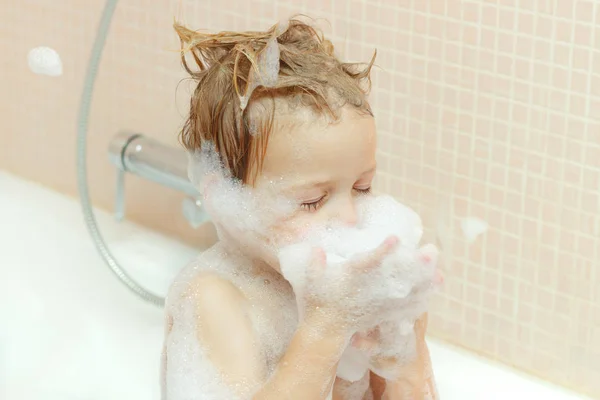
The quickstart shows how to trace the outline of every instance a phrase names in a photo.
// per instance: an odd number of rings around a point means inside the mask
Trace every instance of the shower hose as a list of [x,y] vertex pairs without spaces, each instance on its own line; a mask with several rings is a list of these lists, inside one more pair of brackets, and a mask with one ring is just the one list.
[[99,229],[90,198],[87,174],[87,139],[90,110],[95,82],[103,49],[105,44],[110,25],[118,0],[107,0],[105,4],[92,49],[86,73],[79,107],[77,123],[77,178],[78,188],[83,214],[87,228],[98,252],[112,272],[124,285],[139,297],[157,306],[164,306],[164,298],[163,298],[145,289],[128,274],[111,253]]

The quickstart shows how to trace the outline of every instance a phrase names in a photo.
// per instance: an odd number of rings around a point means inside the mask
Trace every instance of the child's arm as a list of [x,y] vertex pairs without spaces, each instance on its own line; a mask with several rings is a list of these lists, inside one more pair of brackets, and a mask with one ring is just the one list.
[[[373,392],[375,400],[436,400],[440,397],[438,395],[428,349],[425,339],[425,335],[427,327],[427,313],[415,323],[415,331],[417,347],[417,357],[410,363],[401,367],[399,374],[399,378],[394,380],[386,380],[374,374],[371,375],[371,388]],[[394,360],[384,360],[385,364],[395,362]]]
[[425,339],[425,335],[427,327],[427,315],[416,322],[415,329],[417,344],[417,358],[402,368],[400,378],[393,381],[386,381],[386,391],[383,400],[404,400],[408,399],[423,400],[438,400],[438,395],[429,352]]
[[336,330],[336,326],[329,326],[325,321],[313,322],[306,321],[299,327],[275,373],[263,388],[254,396],[252,400],[283,399],[324,399],[328,397],[334,382],[338,361],[347,343],[344,334]]
[[198,338],[206,350],[212,363],[222,375],[225,383],[231,388],[235,388],[240,398],[257,400],[282,399],[325,399],[334,380],[337,363],[346,343],[344,334],[334,326],[333,321],[315,316],[300,324],[285,354],[271,377],[266,376],[265,364],[255,332],[244,308],[244,295],[230,283],[218,277],[206,276],[194,282],[194,291],[199,294],[197,305]]

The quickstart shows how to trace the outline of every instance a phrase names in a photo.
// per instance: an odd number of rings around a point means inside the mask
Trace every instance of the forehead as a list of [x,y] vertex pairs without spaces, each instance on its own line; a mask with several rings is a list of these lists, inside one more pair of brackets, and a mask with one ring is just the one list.
[[376,137],[375,123],[372,115],[360,114],[353,110],[343,109],[337,122],[328,122],[324,116],[312,121],[299,124],[286,124],[285,120],[280,122],[279,127],[274,129],[270,136],[263,167],[262,175],[273,177],[303,177],[320,175],[324,178],[331,179],[343,173],[353,174],[364,172],[365,167],[371,167],[375,162]]

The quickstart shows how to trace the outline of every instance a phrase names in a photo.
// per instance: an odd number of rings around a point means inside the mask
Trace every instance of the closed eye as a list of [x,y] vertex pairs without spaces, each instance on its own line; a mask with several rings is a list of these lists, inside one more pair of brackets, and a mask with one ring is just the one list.
[[367,187],[369,188],[353,188],[354,190],[360,194],[367,194],[371,193],[371,187]]
[[326,196],[327,195],[324,195],[317,200],[309,202],[305,202],[301,204],[302,208],[308,211],[315,211],[324,203]]
[[[323,205],[327,197],[327,193],[316,200],[312,201],[306,202],[301,203],[301,207],[305,210],[313,212],[317,210]],[[365,195],[370,194],[372,190],[372,186],[365,188],[354,188],[352,189],[360,195]]]

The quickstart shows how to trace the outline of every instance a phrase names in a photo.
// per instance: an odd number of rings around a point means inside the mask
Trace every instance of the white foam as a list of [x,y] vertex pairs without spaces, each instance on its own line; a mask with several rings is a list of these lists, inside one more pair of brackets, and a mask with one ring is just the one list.
[[369,370],[369,359],[367,354],[359,349],[349,345],[342,356],[338,365],[337,376],[348,382],[355,382],[361,379]]
[[237,395],[233,393],[223,381],[219,373],[207,358],[204,350],[196,338],[196,319],[193,314],[193,304],[188,300],[168,309],[172,315],[174,323],[165,341],[166,360],[164,362],[163,400],[202,400],[239,399]]
[[31,71],[37,74],[50,76],[54,77],[62,75],[63,71],[62,62],[59,53],[50,47],[40,46],[30,50],[28,54],[28,65]]
[[464,218],[461,222],[461,227],[464,235],[468,243],[472,243],[481,235],[485,233],[488,229],[488,225],[485,221],[478,218],[472,217]]
[[289,28],[289,19],[284,19],[277,24],[276,31],[275,35],[278,37],[279,36],[286,32]]
[[189,155],[188,174],[191,181],[202,195],[205,208],[212,221],[217,225],[225,226],[230,230],[242,234],[264,235],[269,234],[273,223],[293,212],[297,208],[289,199],[277,194],[280,181],[274,181],[260,190],[252,188],[233,178],[228,170],[221,162],[218,154],[213,144],[204,142],[202,149]]
[[240,106],[243,111],[246,108],[253,91],[259,86],[270,87],[276,86],[278,79],[280,67],[280,50],[276,35],[268,41],[264,49],[258,54],[256,69],[253,68],[250,72],[248,85],[245,94],[240,97]]
[[[207,301],[206,293],[201,292],[193,283],[198,274],[204,273],[218,276],[228,281],[243,293],[250,305],[246,315],[250,318],[259,349],[258,353],[266,368],[267,377],[272,374],[285,351],[295,331],[297,318],[293,295],[289,292],[287,283],[276,271],[267,271],[263,274],[257,274],[251,271],[244,259],[230,256],[217,248],[212,248],[201,255],[198,259],[183,270],[172,285],[166,303],[166,313],[172,318],[173,324],[165,339],[166,356],[163,360],[162,383],[164,398],[171,400],[219,400],[223,399],[240,400],[251,398],[251,394],[257,390],[256,383],[242,382],[235,385],[228,382],[224,374],[213,365],[207,354],[212,343],[203,343],[198,340],[198,329],[203,328],[193,312],[199,301]],[[231,338],[229,348],[235,353],[235,338]]]
[[260,83],[267,87],[272,87],[277,84],[280,67],[280,51],[278,42],[276,37],[272,37],[267,43],[264,50],[261,53],[258,58],[258,63]]
[[370,381],[370,377],[366,371],[365,374],[360,377],[352,382],[336,381],[336,393],[339,394],[342,399],[347,400],[367,400],[372,399],[370,387],[369,388]]

